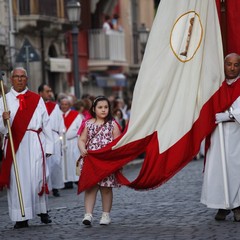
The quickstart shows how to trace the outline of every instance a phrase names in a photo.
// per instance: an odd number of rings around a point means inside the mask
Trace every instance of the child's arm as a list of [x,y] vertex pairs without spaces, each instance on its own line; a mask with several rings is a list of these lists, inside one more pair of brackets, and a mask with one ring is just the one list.
[[87,140],[87,128],[86,125],[80,136],[78,140],[78,146],[81,153],[82,157],[85,157],[87,154],[86,144]]
[[119,127],[115,121],[114,122],[113,135],[113,139],[115,139],[122,134],[121,133],[121,132]]

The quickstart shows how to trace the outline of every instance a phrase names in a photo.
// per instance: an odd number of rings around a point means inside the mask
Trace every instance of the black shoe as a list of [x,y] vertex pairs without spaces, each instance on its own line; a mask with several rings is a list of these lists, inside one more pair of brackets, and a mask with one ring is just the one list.
[[52,189],[53,195],[55,197],[60,197],[60,195],[58,189]]
[[26,221],[17,221],[14,226],[14,229],[17,229],[29,227],[28,222],[28,220],[24,220]]
[[47,224],[52,222],[52,220],[51,220],[49,215],[46,213],[42,213],[37,215],[40,216],[41,220],[41,222]]
[[232,209],[232,210],[234,214],[234,221],[239,222],[240,222],[240,207],[239,207]]
[[67,182],[63,185],[65,185],[64,189],[73,189],[73,182]]
[[226,209],[219,209],[216,215],[215,216],[215,220],[220,221],[224,221],[225,220],[227,215],[230,214],[231,211]]

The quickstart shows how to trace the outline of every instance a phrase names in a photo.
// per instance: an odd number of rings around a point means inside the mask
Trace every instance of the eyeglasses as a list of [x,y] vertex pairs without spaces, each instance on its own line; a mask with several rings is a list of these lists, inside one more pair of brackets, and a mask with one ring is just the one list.
[[27,78],[27,76],[25,75],[14,75],[11,77],[15,80],[17,80],[21,78],[21,79],[26,80]]

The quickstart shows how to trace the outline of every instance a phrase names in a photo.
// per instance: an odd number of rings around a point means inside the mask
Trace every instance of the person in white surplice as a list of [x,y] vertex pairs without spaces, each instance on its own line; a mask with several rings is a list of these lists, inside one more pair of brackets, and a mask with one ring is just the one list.
[[[229,207],[226,207],[225,202],[225,197],[223,177],[223,172],[221,160],[220,142],[218,125],[211,136],[210,142],[210,146],[206,154],[206,162],[204,174],[201,201],[204,204],[208,207],[218,209],[218,213],[214,216],[216,220],[225,220],[226,216],[232,212],[233,212],[235,221],[240,222],[240,96],[233,103],[231,107],[224,112],[218,113],[216,115],[216,123],[223,122],[223,132],[226,160],[226,167],[229,196]],[[224,66],[225,73],[227,84],[231,85],[240,80],[239,76],[240,72],[240,56],[234,52],[225,57]]]
[[[46,180],[48,176],[48,171],[46,163],[48,157],[54,153],[54,149],[51,129],[47,110],[43,100],[38,94],[28,90],[27,85],[28,77],[25,69],[18,67],[11,72],[11,78],[12,88],[6,95],[6,99],[9,111],[4,111],[3,101],[1,98],[0,105],[0,132],[4,134],[4,157],[0,174],[0,188],[7,187],[8,203],[9,213],[11,220],[16,222],[13,228],[23,228],[28,227],[28,220],[33,218],[37,215],[40,216],[41,222],[47,224],[51,222],[48,212],[47,205],[47,195],[49,192]],[[16,160],[19,176],[19,180],[22,196],[23,207],[20,207],[20,203],[18,193],[15,174],[13,164],[13,160],[8,133],[7,120],[9,118],[11,127],[12,137],[14,144]]]
[[49,170],[49,188],[52,189],[53,196],[58,197],[60,196],[59,189],[63,188],[64,187],[64,183],[62,165],[62,153],[61,155],[62,147],[60,137],[61,137],[64,129],[64,124],[62,116],[62,113],[59,107],[55,102],[51,101],[53,97],[52,95],[53,93],[51,87],[46,84],[42,83],[38,88],[38,91],[39,95],[43,98],[49,115],[52,132],[54,141],[54,154],[49,157],[47,163]]
[[83,117],[78,111],[74,110],[71,109],[71,103],[69,99],[67,98],[63,98],[60,102],[60,109],[62,110],[63,118],[65,126],[65,136],[64,136],[66,143],[66,145],[63,150],[64,151],[63,156],[63,172],[65,185],[64,189],[69,189],[73,188],[73,183],[77,183],[80,177],[76,175],[76,162],[80,156],[80,152],[77,146],[78,142],[78,135],[77,133],[82,122],[83,118]]

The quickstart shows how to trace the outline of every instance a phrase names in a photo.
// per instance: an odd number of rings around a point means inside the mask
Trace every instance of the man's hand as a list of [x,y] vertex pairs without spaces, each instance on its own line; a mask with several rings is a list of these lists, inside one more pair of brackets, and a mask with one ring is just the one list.
[[221,112],[223,113],[218,113],[215,115],[216,121],[214,122],[218,123],[226,121],[229,121],[230,120],[229,115],[227,112]]
[[2,115],[3,121],[5,126],[7,124],[7,120],[10,119],[10,111],[6,112],[3,112]]

